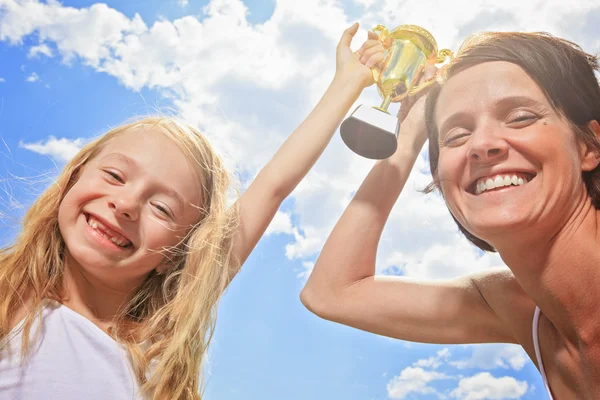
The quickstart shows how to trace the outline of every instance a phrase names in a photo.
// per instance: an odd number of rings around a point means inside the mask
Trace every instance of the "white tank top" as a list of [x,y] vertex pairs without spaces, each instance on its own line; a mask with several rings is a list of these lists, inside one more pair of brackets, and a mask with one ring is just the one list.
[[544,386],[548,394],[550,400],[553,400],[552,394],[549,385],[543,364],[539,342],[539,327],[540,309],[536,306],[533,319],[532,326],[532,332],[535,352],[538,363],[539,368],[542,378]]
[[[63,305],[47,302],[42,313],[42,329],[38,340],[32,341],[29,356],[21,366],[20,354],[22,333],[16,333],[22,323],[17,326],[0,346],[0,400],[31,400],[35,399],[54,400],[103,400],[107,399],[122,400],[141,399],[138,393],[139,387],[133,373],[126,350],[92,322]],[[30,337],[35,338],[35,322]]]

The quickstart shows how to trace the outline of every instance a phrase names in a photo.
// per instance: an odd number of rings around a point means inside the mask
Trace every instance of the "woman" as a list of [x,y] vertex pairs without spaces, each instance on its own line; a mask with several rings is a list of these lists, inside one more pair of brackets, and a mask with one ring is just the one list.
[[[574,44],[547,34],[519,33],[489,33],[473,37],[463,45],[456,58],[442,70],[427,96],[403,105],[403,120],[397,153],[373,167],[330,235],[301,296],[303,303],[318,316],[361,329],[405,340],[432,343],[480,343],[503,342],[520,344],[539,368],[549,395],[559,399],[592,398],[600,397],[600,321],[595,312],[600,296],[597,286],[600,281],[600,181],[598,165],[600,161],[600,88],[594,74],[599,62]],[[498,252],[509,269],[499,268],[447,281],[419,282],[399,277],[374,277],[376,250],[385,222],[428,136],[432,186],[440,191],[461,231],[481,250]],[[380,64],[383,54],[374,36],[359,51],[362,63]]]

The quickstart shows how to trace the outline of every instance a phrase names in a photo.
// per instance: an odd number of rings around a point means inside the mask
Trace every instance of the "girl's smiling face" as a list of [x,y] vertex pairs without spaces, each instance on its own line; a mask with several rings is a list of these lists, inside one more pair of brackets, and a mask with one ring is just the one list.
[[512,63],[497,61],[475,65],[456,74],[445,83],[437,101],[435,120],[439,135],[439,147],[438,182],[449,208],[459,223],[474,235],[494,245],[498,238],[525,228],[551,229],[561,226],[577,205],[588,198],[581,171],[594,169],[597,162],[577,140],[567,120],[555,111],[538,85],[522,68]]
[[175,143],[160,132],[147,128],[138,128],[123,133],[110,140],[95,157],[83,166],[77,181],[65,196],[59,207],[59,227],[67,249],[67,259],[112,288],[126,288],[139,283],[152,270],[163,263],[168,263],[168,255],[164,250],[177,246],[200,218],[201,192],[200,174],[192,166],[185,155]]

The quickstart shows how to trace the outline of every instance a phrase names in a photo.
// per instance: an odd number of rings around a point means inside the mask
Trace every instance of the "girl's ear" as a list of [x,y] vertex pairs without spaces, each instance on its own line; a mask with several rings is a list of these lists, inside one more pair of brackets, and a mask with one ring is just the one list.
[[[600,163],[600,152],[596,149],[592,149],[588,146],[584,146],[584,153],[582,159],[582,163],[581,167],[583,171],[591,171],[595,169]],[[599,121],[593,120],[588,123],[588,128],[596,137],[599,142],[600,140],[600,126]]]

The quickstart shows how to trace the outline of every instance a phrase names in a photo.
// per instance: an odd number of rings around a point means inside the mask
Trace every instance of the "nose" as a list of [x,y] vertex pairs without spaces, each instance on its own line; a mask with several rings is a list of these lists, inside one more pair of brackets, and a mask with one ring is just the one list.
[[108,201],[108,206],[114,213],[117,218],[125,219],[129,221],[134,221],[138,219],[139,215],[139,208],[136,201],[131,197],[121,195],[113,198]]
[[508,153],[509,145],[502,137],[499,131],[501,129],[489,126],[483,127],[473,132],[469,141],[470,145],[468,152],[468,156],[471,161],[480,162],[492,162],[502,158]]

